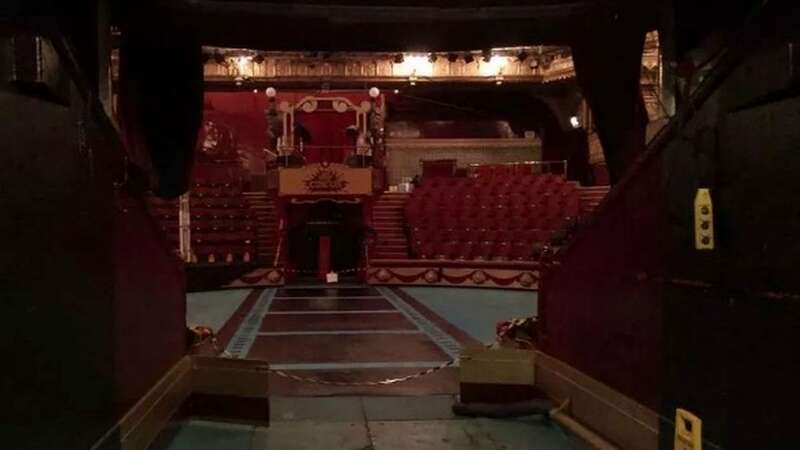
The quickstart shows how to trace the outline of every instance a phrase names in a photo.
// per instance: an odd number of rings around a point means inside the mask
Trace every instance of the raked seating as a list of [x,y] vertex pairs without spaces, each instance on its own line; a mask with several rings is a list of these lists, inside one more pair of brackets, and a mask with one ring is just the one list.
[[406,218],[413,257],[425,259],[484,260],[505,261],[532,261],[551,239],[554,233],[573,223],[577,218],[580,211],[579,193],[574,183],[568,182],[561,176],[549,174],[534,175],[512,166],[491,167],[478,170],[473,177],[445,177],[429,178],[413,193],[406,206]]

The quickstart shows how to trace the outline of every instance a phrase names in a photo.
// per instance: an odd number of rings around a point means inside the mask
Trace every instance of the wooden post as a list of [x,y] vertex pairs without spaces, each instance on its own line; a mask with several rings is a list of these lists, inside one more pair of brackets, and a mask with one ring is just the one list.
[[325,282],[327,273],[331,271],[331,237],[327,235],[319,236],[318,270],[318,275],[321,281]]

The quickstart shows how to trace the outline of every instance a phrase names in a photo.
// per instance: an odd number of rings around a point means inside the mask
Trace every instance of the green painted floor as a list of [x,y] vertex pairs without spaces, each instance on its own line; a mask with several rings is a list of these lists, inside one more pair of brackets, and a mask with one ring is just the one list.
[[272,398],[272,414],[270,427],[192,420],[173,425],[170,431],[171,439],[166,439],[158,448],[168,450],[391,450],[564,450],[581,448],[576,440],[555,425],[545,425],[539,416],[505,420],[479,419],[465,419],[454,417],[450,411],[454,398],[450,396],[431,396],[427,397],[328,397]]
[[497,322],[514,318],[529,317],[537,314],[538,293],[530,291],[505,290],[497,289],[455,288],[429,287],[404,287],[403,290],[442,317],[474,338],[486,344],[494,342],[495,338],[495,327]]

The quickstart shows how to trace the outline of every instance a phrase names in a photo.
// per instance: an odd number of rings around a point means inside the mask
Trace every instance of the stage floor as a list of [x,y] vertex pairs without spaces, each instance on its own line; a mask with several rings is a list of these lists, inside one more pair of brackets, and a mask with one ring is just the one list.
[[154,449],[173,450],[457,450],[564,450],[584,448],[574,437],[554,424],[546,425],[539,416],[503,420],[483,419],[464,419],[453,416],[450,409],[454,399],[451,395],[415,397],[279,397],[271,399],[271,422],[269,427],[195,420],[172,424],[160,438]]
[[[277,288],[189,293],[187,303],[187,324],[211,326],[219,335],[219,345],[234,357],[267,360],[272,367],[293,375],[337,382],[355,382],[374,381],[414,374],[442,364],[456,357],[464,347],[482,345],[493,341],[496,321],[536,314],[536,293],[508,290],[416,287],[402,288],[343,284],[339,285],[300,285]],[[336,386],[295,381],[272,374],[270,390],[276,395],[295,396],[350,395],[384,395],[389,396],[450,395],[458,393],[457,367],[450,367],[411,381],[381,386]]]
[[[536,314],[536,293],[506,290],[447,288],[390,288],[347,284],[339,285],[301,285],[269,289],[235,290],[195,293],[188,295],[187,324],[207,324],[219,332],[220,343],[232,356],[267,360],[271,366],[290,374],[332,381],[372,381],[412,374],[451,360],[464,347],[493,342],[496,321]],[[545,425],[539,416],[502,420],[458,418],[450,412],[458,391],[458,368],[447,368],[412,381],[382,386],[334,386],[299,382],[273,375],[270,379],[271,403],[271,422],[269,427],[190,420],[172,425],[157,448],[172,450],[241,449],[323,450],[328,449],[416,450],[441,449],[478,450],[557,450],[581,448],[576,439],[554,425]]]

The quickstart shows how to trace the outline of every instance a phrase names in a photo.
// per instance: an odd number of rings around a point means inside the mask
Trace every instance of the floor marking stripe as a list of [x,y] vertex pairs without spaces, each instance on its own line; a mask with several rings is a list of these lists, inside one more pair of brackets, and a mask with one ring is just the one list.
[[435,324],[425,317],[418,311],[404,301],[391,290],[384,287],[377,287],[377,290],[396,308],[421,330],[433,340],[435,344],[441,348],[450,358],[455,359],[459,358],[463,346],[455,339],[443,331]]
[[226,350],[233,358],[245,358],[248,354],[256,338],[261,326],[264,316],[270,308],[276,289],[270,288],[264,290],[232,338]]
[[257,336],[303,336],[326,335],[368,335],[381,334],[404,335],[418,335],[423,333],[419,330],[333,330],[331,331],[296,331],[274,332],[259,332]]
[[446,362],[444,361],[404,361],[400,362],[359,362],[325,363],[270,364],[268,365],[271,369],[288,371],[299,370],[306,370],[310,371],[319,370],[342,370],[365,369],[390,369],[405,368],[418,369],[438,367]]
[[367,296],[350,295],[346,296],[308,296],[304,297],[286,296],[279,296],[273,297],[277,300],[324,300],[331,299],[335,300],[344,299],[350,300],[371,299],[383,299],[383,296]]
[[394,310],[344,310],[340,311],[332,310],[326,310],[324,311],[270,311],[265,314],[269,316],[284,315],[321,315],[344,314],[398,314],[402,311]]

